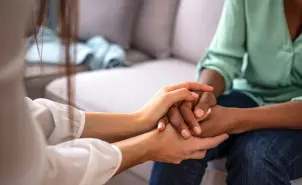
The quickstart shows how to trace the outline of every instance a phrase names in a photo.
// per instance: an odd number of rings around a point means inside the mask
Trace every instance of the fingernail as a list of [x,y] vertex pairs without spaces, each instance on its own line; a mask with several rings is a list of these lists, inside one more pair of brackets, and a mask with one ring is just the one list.
[[158,125],[158,129],[159,131],[163,131],[164,126],[163,123],[159,123]]
[[204,111],[202,109],[198,109],[197,111],[196,109],[196,113],[198,117],[202,117],[204,115]]
[[201,128],[199,126],[195,126],[193,129],[196,134],[201,134]]
[[211,113],[211,108],[209,108],[206,114],[207,115]]
[[191,134],[186,130],[184,128],[181,132],[181,135],[186,139],[190,138]]
[[198,97],[198,94],[194,92],[191,92],[191,95],[196,98]]

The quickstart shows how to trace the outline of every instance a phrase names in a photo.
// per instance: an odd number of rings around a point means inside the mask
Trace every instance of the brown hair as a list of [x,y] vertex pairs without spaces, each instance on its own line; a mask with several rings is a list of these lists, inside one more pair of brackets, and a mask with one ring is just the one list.
[[[67,101],[68,105],[72,104],[74,96],[73,82],[71,77],[75,72],[75,65],[71,62],[76,60],[75,58],[71,58],[70,53],[70,49],[73,43],[77,42],[78,28],[78,0],[59,0],[58,9],[58,35],[60,36],[62,44],[64,48],[65,57],[63,62],[65,67],[64,75],[66,75],[67,81],[67,97],[68,97]],[[46,22],[47,0],[40,0],[40,8],[37,19],[37,23],[35,20],[34,14],[34,10],[32,18],[33,28],[34,41],[35,40],[40,57],[41,64],[41,68],[43,71],[43,60],[42,56],[43,46],[43,37],[44,27]],[[37,35],[39,27],[41,28],[42,32],[42,36],[41,51],[38,45]],[[72,107],[70,106],[69,111],[69,117],[72,123],[73,115]],[[74,57],[76,57],[75,53],[77,52],[75,47],[73,47]],[[73,126],[70,130],[73,131]],[[47,1],[53,1],[49,0]]]

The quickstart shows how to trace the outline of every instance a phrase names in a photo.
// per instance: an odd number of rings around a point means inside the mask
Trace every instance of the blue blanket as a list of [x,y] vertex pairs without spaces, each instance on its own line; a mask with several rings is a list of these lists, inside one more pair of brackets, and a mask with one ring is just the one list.
[[[128,65],[125,62],[125,51],[118,45],[110,43],[100,36],[95,36],[88,40],[86,43],[80,42],[71,45],[70,50],[70,56],[73,64],[81,64],[87,62],[92,70],[104,69],[116,67],[123,67]],[[43,49],[42,46],[42,31],[40,30],[37,36],[38,41],[38,45],[33,41],[33,37],[30,37],[28,41],[32,43],[28,50],[27,50],[25,58],[28,63],[33,64],[40,63],[40,58],[38,50],[42,53],[42,59],[43,63],[48,64],[61,64],[64,60],[65,56],[65,52],[64,48],[61,43],[60,38],[52,30],[48,28],[44,28]],[[76,54],[74,51],[76,47]]]

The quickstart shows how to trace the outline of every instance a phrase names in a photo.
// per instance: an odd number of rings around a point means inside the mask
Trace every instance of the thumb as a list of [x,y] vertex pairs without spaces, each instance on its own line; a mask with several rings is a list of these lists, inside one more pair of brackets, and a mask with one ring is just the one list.
[[227,139],[228,139],[229,136],[226,134],[221,134],[221,135],[213,137],[205,138],[196,138],[196,145],[194,145],[198,148],[196,149],[202,150],[214,148],[218,146],[218,145]]

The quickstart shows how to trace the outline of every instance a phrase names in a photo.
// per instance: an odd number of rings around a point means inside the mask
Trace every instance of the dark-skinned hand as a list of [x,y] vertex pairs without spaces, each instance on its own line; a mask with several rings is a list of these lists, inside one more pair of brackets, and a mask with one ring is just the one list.
[[186,139],[190,138],[193,135],[200,136],[203,131],[198,121],[205,119],[211,112],[211,107],[215,106],[217,102],[215,95],[210,92],[203,92],[199,94],[199,99],[195,102],[184,101],[178,104],[172,106],[169,110],[166,116],[159,121],[158,128],[159,131],[163,131],[165,128],[165,126],[169,121],[175,129]]

